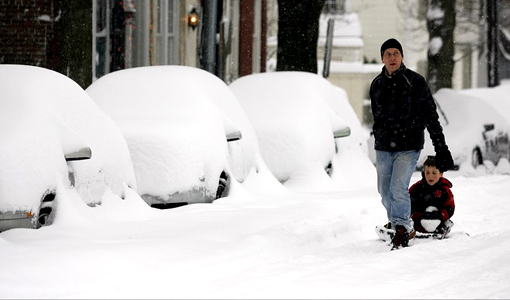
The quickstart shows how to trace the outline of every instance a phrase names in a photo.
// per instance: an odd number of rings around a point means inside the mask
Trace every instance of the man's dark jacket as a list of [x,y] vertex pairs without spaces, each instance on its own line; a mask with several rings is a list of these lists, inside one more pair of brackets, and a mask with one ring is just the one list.
[[419,74],[407,68],[403,65],[390,76],[386,75],[385,68],[372,82],[370,89],[371,107],[374,118],[373,131],[375,139],[375,150],[388,151],[398,151],[419,150],[423,149],[424,141],[424,129],[427,128],[436,152],[447,148],[436,109],[436,105],[425,79]]

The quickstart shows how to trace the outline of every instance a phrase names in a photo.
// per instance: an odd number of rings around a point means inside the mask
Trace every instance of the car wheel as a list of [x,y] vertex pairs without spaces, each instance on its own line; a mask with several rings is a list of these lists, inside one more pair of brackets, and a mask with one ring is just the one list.
[[51,224],[52,217],[52,213],[53,209],[52,209],[54,198],[55,200],[55,192],[48,192],[43,196],[41,204],[39,211],[37,222],[38,222],[37,227],[45,226]]
[[221,171],[223,172],[220,175],[219,182],[216,194],[216,199],[218,199],[222,197],[227,187],[228,177],[227,173],[225,171]]
[[329,175],[327,176],[330,176],[331,178],[333,170],[332,164],[331,160],[325,168],[325,172]]
[[471,160],[472,158],[472,165],[475,169],[479,166],[483,164],[483,158],[481,152],[481,151],[478,147],[474,149],[473,150],[472,155]]

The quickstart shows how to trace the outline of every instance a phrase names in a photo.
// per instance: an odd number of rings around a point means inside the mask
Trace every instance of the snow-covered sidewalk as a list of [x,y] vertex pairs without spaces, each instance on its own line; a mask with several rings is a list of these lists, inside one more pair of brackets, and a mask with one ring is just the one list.
[[[239,185],[235,187],[231,196],[211,204],[198,204],[162,211],[150,208],[136,194],[129,194],[124,201],[112,194],[100,207],[89,208],[70,192],[68,199],[58,202],[58,214],[54,225],[36,230],[16,229],[0,233],[0,298],[7,298],[261,298],[479,298],[510,298],[510,255],[510,222],[509,175],[493,175],[466,177],[455,171],[444,173],[453,183],[453,192],[457,204],[451,238],[444,240],[413,240],[410,247],[394,251],[375,236],[374,227],[385,222],[385,214],[375,187],[353,187],[333,192],[298,193],[272,189],[264,193]],[[412,180],[417,180],[420,175],[415,173]]]

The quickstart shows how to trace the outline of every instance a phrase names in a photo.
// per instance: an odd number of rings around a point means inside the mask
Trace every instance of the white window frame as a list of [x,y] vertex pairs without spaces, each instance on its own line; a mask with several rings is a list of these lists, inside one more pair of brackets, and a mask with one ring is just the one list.
[[157,57],[157,65],[165,65],[178,64],[179,60],[179,21],[180,17],[179,10],[179,0],[157,0],[159,11],[158,9],[157,29],[156,36],[157,46],[156,48],[158,52]]

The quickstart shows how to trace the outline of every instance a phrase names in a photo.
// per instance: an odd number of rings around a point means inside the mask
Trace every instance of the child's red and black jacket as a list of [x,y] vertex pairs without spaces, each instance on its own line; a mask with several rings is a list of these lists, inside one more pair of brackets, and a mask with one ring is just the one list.
[[440,213],[442,222],[443,222],[449,219],[453,216],[455,209],[455,205],[453,193],[451,192],[452,184],[448,179],[441,177],[439,181],[432,186],[428,184],[424,178],[423,178],[411,186],[409,190],[411,201],[411,217],[415,223],[419,223],[427,207],[432,206],[436,207]]

